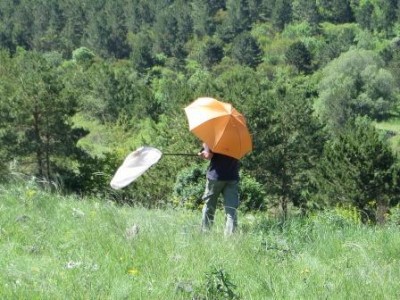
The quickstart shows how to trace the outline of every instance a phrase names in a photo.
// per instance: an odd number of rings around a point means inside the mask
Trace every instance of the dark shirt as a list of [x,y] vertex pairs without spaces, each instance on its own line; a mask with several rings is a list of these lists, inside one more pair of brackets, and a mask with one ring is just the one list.
[[217,153],[213,153],[213,156],[210,162],[207,173],[207,178],[211,180],[221,180],[225,181],[234,180],[239,180],[239,161],[235,158],[221,154]]

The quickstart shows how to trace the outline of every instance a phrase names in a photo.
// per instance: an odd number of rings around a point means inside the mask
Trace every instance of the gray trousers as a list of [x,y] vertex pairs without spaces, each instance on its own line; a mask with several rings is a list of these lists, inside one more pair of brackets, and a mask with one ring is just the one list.
[[225,235],[229,235],[233,233],[237,226],[237,209],[239,205],[239,201],[238,182],[237,180],[230,181],[212,180],[207,179],[205,191],[202,199],[203,199],[205,203],[203,208],[202,215],[202,229],[207,230],[211,227],[213,223],[219,195],[221,194],[223,195],[224,203],[223,202],[225,213],[226,218],[225,231]]

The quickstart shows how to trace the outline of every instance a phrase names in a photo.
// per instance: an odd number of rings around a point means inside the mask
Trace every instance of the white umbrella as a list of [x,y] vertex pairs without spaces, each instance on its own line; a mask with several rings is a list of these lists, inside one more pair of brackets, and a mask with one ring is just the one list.
[[[153,165],[158,162],[163,154],[161,151],[153,147],[143,146],[132,152],[128,154],[121,166],[117,170],[110,183],[111,187],[114,189],[120,189],[125,187],[134,181]],[[196,156],[196,154],[184,153],[167,153],[163,155],[176,155],[192,156]]]

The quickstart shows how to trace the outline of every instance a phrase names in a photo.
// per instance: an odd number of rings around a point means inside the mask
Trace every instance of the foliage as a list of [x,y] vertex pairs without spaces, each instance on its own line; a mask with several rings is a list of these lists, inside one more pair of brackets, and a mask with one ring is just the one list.
[[210,68],[220,62],[224,56],[224,51],[222,43],[218,40],[212,39],[206,41],[202,48],[201,47],[199,58],[199,62],[206,68]]
[[326,144],[323,157],[318,168],[318,174],[319,194],[322,199],[332,205],[340,203],[355,206],[360,212],[361,216],[364,221],[383,222],[388,208],[398,203],[398,174],[399,170],[397,166],[396,159],[389,146],[380,136],[376,130],[367,119],[363,118],[347,124],[344,131]]
[[240,197],[239,195],[240,203],[239,210],[244,213],[254,212],[259,211],[267,211],[267,204],[266,194],[263,188],[262,184],[248,174],[245,174],[242,170],[240,174],[240,180],[239,189]]
[[361,216],[358,210],[353,206],[345,207],[347,206],[336,206],[328,210],[320,211],[316,214],[311,215],[309,222],[314,226],[322,226],[334,228],[342,228],[344,229],[354,227],[361,226],[362,223]]
[[130,56],[134,69],[141,73],[145,72],[156,64],[156,59],[154,53],[152,52],[153,42],[151,38],[151,34],[148,32],[140,32],[135,35],[130,35],[129,42],[132,48],[132,52]]
[[191,209],[195,209],[199,208],[202,204],[202,200],[201,198],[204,192],[205,184],[205,175],[207,166],[206,162],[202,164],[198,164],[182,169],[176,177],[176,181],[174,187],[174,195],[177,199],[178,205],[180,206],[184,206]]
[[72,52],[72,59],[77,62],[77,63],[87,67],[91,65],[95,56],[95,54],[87,48],[85,47],[80,47]]
[[293,65],[301,72],[309,72],[309,71],[311,67],[311,61],[312,59],[310,51],[307,48],[302,42],[296,42],[292,44],[291,44],[285,54],[286,60],[289,64]]
[[245,115],[254,139],[254,151],[243,159],[243,173],[249,175],[248,188],[252,188],[251,195],[261,195],[272,204],[293,203],[307,210],[318,194],[311,174],[325,140],[315,117],[312,104],[331,135],[339,133],[347,121],[361,115],[366,115],[381,122],[398,115],[399,80],[398,21],[399,4],[397,0],[320,0],[316,1],[260,0],[221,1],[93,0],[74,1],[0,0],[0,167],[5,178],[9,173],[9,166],[15,165],[28,175],[42,174],[48,180],[65,183],[65,191],[99,195],[127,203],[160,206],[173,203],[173,188],[178,173],[189,165],[184,159],[167,156],[135,183],[122,191],[110,191],[107,181],[118,164],[129,151],[144,144],[158,147],[164,151],[191,152],[199,143],[187,129],[183,107],[199,96],[209,96],[230,102]]
[[350,48],[356,44],[356,39],[360,34],[360,30],[359,25],[355,23],[335,24],[325,22],[320,24],[323,37],[326,41],[317,54],[317,58],[321,66],[324,66],[332,60],[338,57],[343,53],[347,52]]
[[71,165],[82,155],[75,143],[86,133],[78,128],[72,128],[70,119],[77,110],[76,100],[72,97],[62,81],[63,69],[58,65],[54,65],[54,61],[47,61],[45,56],[39,53],[20,50],[13,58],[3,55],[1,65],[2,71],[0,71],[1,81],[1,89],[6,92],[2,99],[2,112],[7,116],[7,120],[2,127],[4,142],[12,142],[8,154],[10,158],[20,160],[24,162],[33,161],[35,166],[27,169],[34,174],[49,181],[54,179],[58,172],[72,170]]
[[261,61],[262,52],[255,38],[254,38],[248,33],[242,33],[236,37],[233,41],[232,46],[232,54],[233,58],[237,60],[240,64],[248,66],[254,68],[256,68]]
[[229,275],[225,270],[221,269],[215,269],[206,274],[206,299],[239,299],[240,297],[235,293],[236,285],[232,283],[231,279]]
[[371,31],[378,31],[388,35],[392,33],[393,26],[396,21],[396,12],[398,8],[398,2],[394,0],[384,1],[369,0],[361,1],[356,1],[352,0],[354,1],[350,1],[356,20],[362,27]]
[[291,1],[285,0],[276,0],[272,10],[272,22],[275,27],[280,30],[284,29],[285,25],[291,23],[292,19],[292,8]]
[[[274,84],[275,89],[261,99],[254,103],[250,110],[249,118],[251,126],[256,133],[254,137],[254,143],[258,146],[251,154],[247,162],[252,173],[258,181],[263,183],[269,197],[276,204],[280,205],[285,216],[287,212],[287,207],[290,202],[299,207],[306,209],[309,195],[314,189],[309,178],[309,173],[313,168],[320,155],[324,139],[319,123],[313,116],[312,106],[313,88],[303,79],[292,80],[283,74]],[[259,129],[264,127],[269,129],[264,131]]]
[[338,58],[329,63],[322,71],[322,77],[319,86],[319,98],[316,104],[316,109],[322,121],[333,131],[337,131],[341,129],[347,121],[358,116],[367,116],[377,120],[381,120],[390,116],[393,108],[398,102],[397,89],[392,76],[387,70],[383,68],[382,61],[374,52],[365,50],[352,50],[343,54]]
[[354,19],[354,13],[351,8],[350,3],[353,1],[345,0],[346,1],[340,0],[318,0],[318,11],[321,18],[328,21],[336,24],[339,23],[351,23]]
[[315,27],[319,22],[320,17],[318,12],[318,8],[316,2],[312,1],[302,0],[295,0],[291,2],[292,6],[292,18],[294,22],[298,21],[302,22],[306,22],[308,23],[313,27]]

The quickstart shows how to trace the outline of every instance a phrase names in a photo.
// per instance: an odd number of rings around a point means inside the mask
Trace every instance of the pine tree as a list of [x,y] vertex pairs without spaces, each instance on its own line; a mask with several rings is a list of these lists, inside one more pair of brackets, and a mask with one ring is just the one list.
[[367,118],[359,118],[347,123],[344,131],[327,143],[324,149],[324,154],[318,167],[318,175],[317,179],[319,190],[319,198],[332,205],[352,205],[358,209],[364,221],[382,222],[389,207],[399,202],[399,186],[398,177],[399,171],[396,165],[396,157],[392,152],[387,142],[385,142]]
[[44,56],[36,52],[19,50],[15,58],[9,58],[5,55],[1,56],[0,71],[0,90],[7,91],[7,97],[2,100],[2,113],[9,116],[6,123],[0,123],[3,133],[1,142],[14,142],[8,148],[7,158],[16,158],[23,165],[23,169],[46,180],[54,180],[60,170],[72,165],[67,163],[72,159],[76,159],[79,154],[76,143],[83,133],[80,129],[73,129],[70,118],[75,112],[77,107],[76,98],[68,96],[65,92],[60,69],[46,60]]
[[249,103],[250,109],[248,116],[251,127],[254,132],[254,145],[257,145],[249,157],[249,164],[253,166],[253,174],[259,182],[264,182],[268,198],[275,200],[274,204],[279,204],[286,218],[290,202],[304,211],[308,208],[309,195],[315,191],[309,177],[321,153],[324,140],[320,125],[313,115],[312,107],[313,89],[302,76],[297,79],[291,79],[281,74],[274,83],[274,89],[263,97],[258,99],[258,103]]

